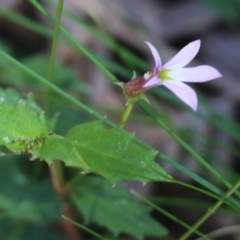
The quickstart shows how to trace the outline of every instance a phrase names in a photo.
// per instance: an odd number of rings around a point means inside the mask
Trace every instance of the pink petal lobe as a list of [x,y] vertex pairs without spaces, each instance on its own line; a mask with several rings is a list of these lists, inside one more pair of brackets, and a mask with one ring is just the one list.
[[199,50],[201,42],[200,40],[197,40],[190,43],[183,48],[170,60],[162,67],[165,69],[167,69],[180,68],[185,66],[195,57]]
[[161,79],[156,76],[153,77],[146,82],[143,86],[143,88],[147,88],[148,89],[161,85],[162,83]]
[[155,61],[155,68],[156,68],[160,69],[162,66],[162,64],[160,56],[158,52],[154,46],[150,43],[146,41],[145,42],[148,46],[150,49]]
[[181,82],[167,81],[162,83],[164,84],[163,85],[169,89],[171,91],[184,102],[188,105],[189,105],[195,112],[197,108],[197,104],[198,102],[197,97],[195,92],[192,88],[185,84]]
[[184,68],[176,69],[168,73],[168,76],[175,81],[186,82],[204,82],[209,81],[222,76],[216,69],[210,66],[206,65],[202,65],[200,66],[189,68]]

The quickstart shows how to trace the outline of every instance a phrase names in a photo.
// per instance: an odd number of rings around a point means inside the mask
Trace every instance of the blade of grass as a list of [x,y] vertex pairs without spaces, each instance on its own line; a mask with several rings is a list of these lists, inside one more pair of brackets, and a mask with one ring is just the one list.
[[191,229],[188,229],[188,231],[182,235],[179,239],[180,240],[185,240],[189,238],[193,232],[197,229],[213,214],[214,214],[217,209],[224,203],[225,199],[229,198],[240,186],[240,178],[233,186],[229,191],[227,191],[225,195],[219,200],[210,208],[207,211],[192,227]]
[[[102,65],[90,52],[71,35],[64,27],[60,27],[60,29],[67,38],[71,43],[74,47],[80,51],[96,65],[110,80],[114,82],[117,81],[117,78]],[[51,15],[37,2],[34,0],[30,0],[31,3],[45,16],[51,21],[53,21],[53,19]]]
[[207,240],[211,240],[212,239],[208,237],[202,233],[197,230],[191,228],[193,227],[189,225],[184,222],[168,212],[162,208],[158,206],[150,201],[133,190],[130,190],[131,193],[145,203],[164,215],[175,222],[176,222],[180,225],[186,228],[187,229],[191,230],[196,234],[202,237]]
[[[171,129],[155,114],[155,112],[150,106],[143,102],[139,103],[140,107],[153,119],[169,133],[180,145],[184,148],[203,166],[226,186],[229,188],[233,187],[232,186],[229,182],[222,177],[212,166],[195,151],[184,141]],[[236,191],[237,196],[240,197],[240,192]]]
[[1,7],[0,8],[0,16],[11,21],[23,26],[32,31],[40,34],[43,36],[47,37],[51,37],[52,35],[52,31],[44,26],[34,21],[19,14],[5,8]]
[[103,240],[110,240],[104,237],[92,230],[81,224],[74,221],[63,215],[62,214],[62,218],[67,221],[84,230],[92,235],[97,238]]

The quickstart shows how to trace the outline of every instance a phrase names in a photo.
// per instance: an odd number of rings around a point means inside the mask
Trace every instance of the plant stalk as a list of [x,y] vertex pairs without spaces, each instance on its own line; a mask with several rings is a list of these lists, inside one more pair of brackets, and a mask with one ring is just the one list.
[[[51,47],[51,51],[49,60],[47,77],[48,81],[53,82],[54,78],[54,71],[55,59],[57,42],[59,33],[59,29],[61,18],[63,8],[64,0],[59,0],[57,9],[56,18],[54,26],[54,30],[52,42]],[[54,160],[50,167],[50,171],[52,179],[53,186],[55,190],[59,195],[61,200],[62,198],[61,194],[63,191],[62,189],[64,185],[64,178],[62,166],[61,162]],[[47,97],[47,101],[46,99],[47,104],[49,104],[49,96],[50,92],[48,89]]]
[[129,101],[125,109],[121,119],[119,123],[119,125],[122,129],[126,124],[132,111],[134,106],[134,102],[133,101]]
[[231,196],[240,186],[240,178],[233,186],[232,188],[227,191],[225,195],[220,198],[213,206],[214,207],[209,208],[205,214],[193,225],[191,229],[190,229],[179,238],[179,240],[184,240],[188,239],[189,236],[197,229],[213,214],[214,214],[217,209],[223,204],[225,200]]
[[54,80],[54,68],[56,55],[56,51],[58,39],[60,27],[61,17],[63,8],[64,0],[59,0],[57,10],[56,16],[54,24],[54,29],[52,41],[51,45],[51,49],[49,61],[48,68],[47,79],[51,82],[55,81]]

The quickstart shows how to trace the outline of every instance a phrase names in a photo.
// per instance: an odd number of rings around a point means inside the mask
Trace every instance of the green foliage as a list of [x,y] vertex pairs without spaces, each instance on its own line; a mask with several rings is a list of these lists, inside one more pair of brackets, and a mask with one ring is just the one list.
[[33,109],[39,110],[34,103],[30,97],[27,101],[20,100],[15,108],[11,106],[16,105],[16,101],[18,100],[18,95],[12,90],[8,90],[5,94],[2,90],[0,93],[0,101],[1,99],[0,108],[0,116],[1,114],[0,123],[1,128],[0,135],[0,146],[5,145],[11,150],[15,152],[26,152],[28,148],[31,148],[33,144],[37,143],[36,140],[42,138],[47,132],[47,128],[44,116],[42,112],[38,113],[33,112],[28,106],[29,106]]
[[31,149],[32,159],[39,158],[45,160],[50,164],[55,159],[60,159],[68,166],[78,167],[82,169],[84,173],[95,173],[103,176],[115,184],[122,181],[131,180],[139,180],[145,183],[152,181],[171,181],[171,177],[159,166],[154,161],[157,151],[149,150],[136,143],[132,134],[130,134],[114,129],[109,129],[103,126],[105,121],[100,120],[75,126],[74,128],[70,130],[65,138],[58,135],[50,135],[44,138],[41,145],[36,145]]
[[114,183],[129,180],[139,180],[145,183],[152,181],[171,181],[171,177],[158,165],[154,162],[157,152],[153,150],[150,150],[136,143],[133,135],[116,129],[109,129],[104,126],[104,121],[100,120],[76,126],[68,132],[66,137],[76,143],[76,147],[79,152],[89,167],[90,171],[101,175],[105,177]]
[[61,136],[57,135],[50,135],[45,138],[44,138],[43,142],[41,146],[36,145],[31,149],[32,157],[30,158],[34,159],[39,158],[46,161],[49,164],[51,164],[53,160],[59,159],[63,161],[66,165],[67,166],[78,167],[84,170],[85,171],[89,171],[88,167],[75,147],[75,146],[74,142],[67,139]]
[[[115,128],[115,124],[106,119],[106,123],[114,128],[106,128],[103,120],[79,125],[70,130],[66,137],[49,133],[41,110],[34,101],[31,95],[20,101],[21,97],[18,93],[10,89],[4,90],[0,89],[0,144],[7,147],[14,152],[29,153],[32,159],[39,158],[51,164],[54,159],[60,159],[68,166],[80,168],[86,173],[91,172],[104,176],[114,184],[125,180],[136,179],[145,183],[151,181],[171,181],[171,177],[154,162],[157,152],[144,147],[132,135]],[[9,155],[0,157],[0,209],[0,229],[1,237],[5,239],[65,239],[55,226],[59,226],[60,209],[50,183],[49,175],[44,172],[41,177],[32,179],[28,177],[19,170],[19,166],[34,174],[32,167],[37,164],[45,166],[44,162],[37,161],[33,162],[23,161],[15,155],[13,161]],[[61,131],[57,133],[65,135],[69,128],[76,124],[87,121],[81,112],[72,108],[76,106],[95,118],[102,120],[103,116],[67,93],[66,90],[87,92],[84,84],[80,86],[72,69],[54,62],[50,68],[55,75],[53,85],[44,78],[47,72],[48,60],[43,53],[24,57],[20,62],[9,56],[17,53],[11,51],[9,45],[0,44],[0,74],[0,79],[4,86],[12,86],[24,91],[34,91],[46,108],[53,109],[52,101],[57,101],[61,105],[60,110],[61,114],[65,111],[68,119],[60,119],[64,124],[60,125]],[[86,220],[108,228],[114,233],[128,233],[142,239],[146,234],[162,237],[166,231],[150,217],[148,211],[120,188],[110,188],[110,184],[103,179],[97,178],[90,178],[83,176],[83,180],[72,192],[72,198]],[[152,118],[168,132],[173,138],[202,164],[208,170],[194,173],[188,164],[194,164],[194,160],[180,154],[177,160],[184,156],[186,160],[183,164],[159,152],[158,156],[176,170],[196,181],[209,190],[209,192],[185,183],[179,183],[215,198],[220,202],[231,203],[236,215],[239,202],[234,198],[226,199],[218,179],[230,187],[232,168],[227,174],[217,170],[226,167],[219,164],[220,159],[213,148],[222,150],[221,146],[213,135],[209,145],[198,143],[201,147],[197,152],[193,151],[192,146],[196,145],[195,139],[183,141],[172,129],[179,129],[164,109],[165,102],[186,108],[177,99],[164,90],[157,89],[151,91],[163,100],[161,106],[155,109],[148,105],[145,109],[144,117],[139,114],[140,119]],[[91,34],[115,53],[123,61],[122,65],[110,58],[106,58],[88,50],[65,29],[59,26],[66,38],[61,40],[65,41],[79,53],[84,55],[95,64],[112,82],[117,80],[111,71],[121,78],[130,79],[132,69],[147,71],[148,65],[143,59],[136,56],[102,28],[100,21],[97,25],[86,23],[70,10],[66,13],[74,22],[85,26]],[[218,131],[227,135],[239,142],[239,124],[212,107],[207,100],[200,110],[195,115]],[[47,37],[53,36],[50,29],[28,18],[0,7],[0,16],[19,25]],[[205,0],[215,4],[229,22],[236,23],[239,19],[237,12],[239,1],[235,0],[231,2]],[[38,10],[51,21],[57,23],[38,1],[30,0]],[[68,187],[75,181],[71,181],[79,171],[67,168]],[[172,215],[170,219],[187,228],[192,229],[181,220]],[[232,154],[232,141],[220,143]],[[70,101],[72,109],[63,104],[63,99]],[[45,90],[50,95],[46,98],[42,97]],[[23,164],[27,162],[31,167],[29,171]],[[205,139],[210,136],[201,132],[201,136]],[[146,227],[141,228],[135,223],[140,223]],[[160,212],[169,218],[165,210]],[[109,239],[117,239],[108,233]],[[80,216],[76,210],[76,220]],[[205,154],[206,160],[200,157]],[[236,147],[236,155],[240,153]],[[56,98],[56,93],[62,98]],[[57,212],[52,202],[57,206]],[[118,217],[123,220],[118,223]],[[239,179],[238,173],[235,179]]]
[[27,95],[25,101],[18,92],[11,88],[5,89],[0,88],[0,103],[8,106],[15,107],[17,106],[20,100],[24,103],[26,107],[27,107],[36,113],[40,114],[42,112],[41,108],[37,105],[33,98],[32,94],[29,94]]
[[[2,117],[0,119],[0,145],[4,145],[12,151],[19,153],[27,153],[31,154],[31,159],[39,158],[46,161],[49,165],[54,160],[58,159],[63,161],[68,166],[77,167],[82,169],[86,173],[92,172],[104,176],[113,183],[129,180],[139,180],[145,183],[152,181],[171,181],[171,177],[159,166],[154,162],[157,152],[146,148],[138,144],[134,139],[134,135],[115,129],[109,129],[104,126],[105,121],[101,120],[83,124],[76,126],[70,130],[65,138],[61,136],[53,134],[48,134],[45,119],[43,114],[30,96],[26,101],[22,100],[18,103],[20,96],[13,90],[9,89],[5,91],[1,90],[0,95],[0,99],[2,99],[2,103],[0,103],[0,113]],[[35,109],[38,113],[31,111]]]
[[149,209],[138,202],[126,191],[119,187],[112,188],[110,184],[104,179],[97,177],[86,177],[76,188],[72,195],[72,199],[83,214],[84,218],[88,223],[95,222],[110,229],[115,235],[122,233],[127,233],[134,236],[138,239],[143,239],[144,236],[148,235],[161,237],[167,234],[167,230],[153,219],[149,214]]
[[[21,166],[29,161],[21,156],[15,157],[12,155],[7,155],[5,156],[1,156],[0,167],[0,210],[0,228],[1,230],[2,223],[7,221],[5,219],[11,219],[15,220],[22,221],[22,224],[30,222],[37,224],[46,224],[53,221],[57,220],[60,214],[59,203],[50,183],[46,178],[40,181],[35,181],[28,176],[22,171]],[[33,170],[33,163],[31,163],[31,170]],[[5,231],[0,230],[1,234]],[[15,221],[15,227],[17,224]]]

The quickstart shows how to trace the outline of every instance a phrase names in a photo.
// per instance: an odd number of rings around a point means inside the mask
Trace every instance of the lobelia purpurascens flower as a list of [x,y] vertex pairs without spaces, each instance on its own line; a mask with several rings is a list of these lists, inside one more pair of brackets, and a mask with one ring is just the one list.
[[198,102],[196,94],[194,90],[183,82],[202,82],[209,81],[222,76],[215,68],[207,65],[202,65],[195,67],[183,68],[195,57],[199,50],[201,42],[199,39],[190,43],[183,48],[170,60],[162,66],[161,59],[155,47],[151,43],[145,42],[147,44],[151,51],[155,61],[155,65],[153,69],[146,73],[137,79],[135,73],[131,80],[125,84],[121,83],[118,85],[122,86],[124,93],[128,101],[135,101],[141,98],[147,99],[143,93],[148,90],[157,86],[163,85],[171,91],[184,102],[188,105],[196,112]]

